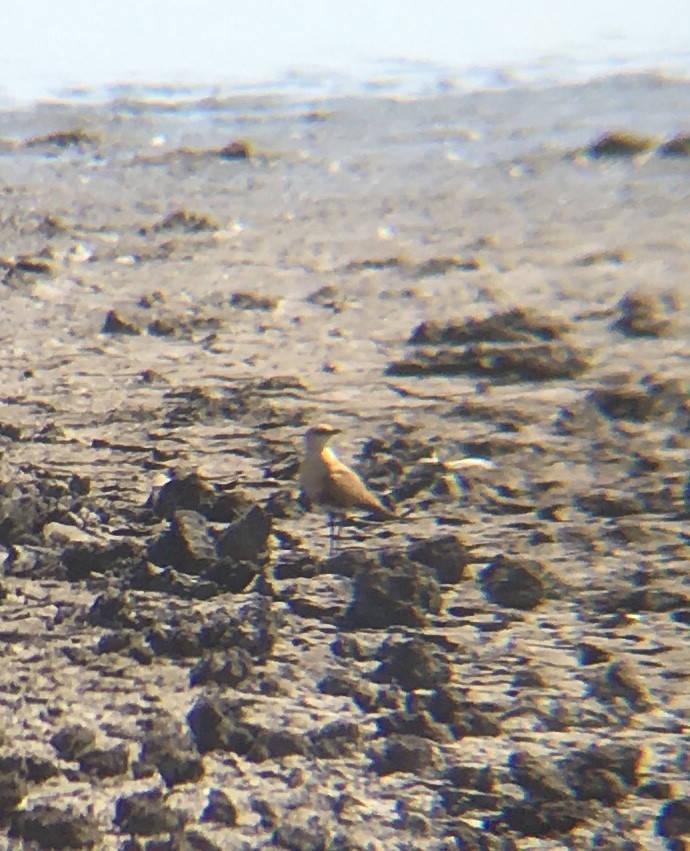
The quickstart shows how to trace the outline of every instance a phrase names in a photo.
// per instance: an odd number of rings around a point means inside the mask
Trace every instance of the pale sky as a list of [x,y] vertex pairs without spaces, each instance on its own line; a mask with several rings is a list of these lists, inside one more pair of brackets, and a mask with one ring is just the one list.
[[311,66],[345,68],[376,59],[403,56],[461,68],[473,64],[509,64],[561,53],[583,59],[678,51],[690,53],[690,0],[427,0],[249,0],[67,0],[0,0],[0,87],[9,94],[32,81],[48,88],[72,84],[98,85],[125,80],[218,82],[274,79],[292,67]]

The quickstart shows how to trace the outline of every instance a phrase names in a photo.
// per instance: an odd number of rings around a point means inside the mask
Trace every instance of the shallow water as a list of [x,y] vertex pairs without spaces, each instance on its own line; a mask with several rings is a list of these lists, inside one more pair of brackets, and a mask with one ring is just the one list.
[[95,8],[85,0],[65,0],[55,7],[40,0],[26,0],[3,8],[3,54],[0,63],[0,101],[31,101],[68,92],[79,98],[109,99],[139,88],[172,99],[199,94],[270,91],[304,98],[351,94],[429,94],[450,89],[470,90],[574,82],[625,72],[657,71],[677,75],[690,75],[690,7],[682,0],[610,2],[555,0],[546,7],[541,0],[529,0],[516,6],[509,0],[493,0],[476,5],[430,0],[421,11],[416,3],[384,0],[372,4],[361,0],[325,6],[313,0],[297,0],[289,4],[256,1],[249,9],[226,0],[199,0],[191,13],[187,4],[104,0]]

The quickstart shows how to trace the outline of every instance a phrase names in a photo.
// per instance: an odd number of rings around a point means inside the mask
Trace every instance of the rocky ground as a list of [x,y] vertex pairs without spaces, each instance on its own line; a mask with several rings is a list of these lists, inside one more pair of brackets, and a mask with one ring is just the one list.
[[[688,85],[644,80],[582,89],[440,97],[420,101],[342,100],[317,110],[278,100],[241,99],[182,106],[122,99],[106,106],[46,105],[0,118],[0,370],[0,540],[5,565],[0,587],[0,844],[1,848],[192,849],[683,849],[690,841],[690,492],[690,339],[687,158],[681,139],[668,154],[678,103],[688,103]],[[339,553],[330,559],[324,521],[299,499],[296,477],[304,429],[322,419],[344,428],[338,448],[375,490],[399,506],[395,522],[353,517]],[[660,138],[609,137],[587,151],[598,124],[617,120],[624,101],[633,128]],[[648,127],[645,98],[653,98],[656,125]]]

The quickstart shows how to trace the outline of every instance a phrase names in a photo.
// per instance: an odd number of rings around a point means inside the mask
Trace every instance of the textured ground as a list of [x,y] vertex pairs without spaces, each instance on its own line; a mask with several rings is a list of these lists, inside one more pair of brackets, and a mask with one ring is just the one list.
[[[681,848],[690,835],[689,563],[690,303],[688,157],[571,155],[602,132],[620,126],[668,140],[690,96],[685,83],[626,78],[580,89],[442,97],[414,102],[344,100],[317,110],[277,100],[238,99],[178,107],[121,100],[105,107],[56,105],[0,116],[0,544],[5,555],[0,612],[0,848],[211,849]],[[399,505],[399,520],[385,524],[356,519],[337,558],[328,561],[324,521],[297,502],[297,464],[305,426],[323,419],[343,427],[339,454]],[[251,156],[222,148],[238,137],[252,140]]]

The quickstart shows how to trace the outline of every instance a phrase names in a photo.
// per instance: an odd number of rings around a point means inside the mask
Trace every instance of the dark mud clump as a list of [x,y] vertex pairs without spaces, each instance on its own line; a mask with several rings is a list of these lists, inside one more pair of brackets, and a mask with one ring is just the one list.
[[386,374],[396,376],[467,376],[490,378],[506,381],[536,381],[577,377],[589,367],[588,359],[574,345],[563,342],[562,337],[567,327],[561,322],[518,308],[480,320],[457,321],[445,323],[425,322],[416,328],[408,342],[416,348],[407,358],[387,365]]
[[25,142],[27,148],[42,148],[48,150],[52,149],[65,150],[71,148],[75,148],[81,152],[89,150],[99,144],[100,140],[96,134],[87,131],[82,128],[78,128],[70,130],[58,131],[44,135],[35,136]]
[[588,146],[583,152],[594,159],[607,158],[617,158],[632,157],[651,152],[655,148],[657,143],[654,138],[648,137],[627,132],[610,132],[602,135]]
[[663,157],[686,157],[690,156],[690,136],[681,134],[676,136],[672,139],[662,144],[658,149],[657,153]]
[[667,309],[666,305],[662,299],[646,293],[637,292],[626,294],[617,306],[621,316],[612,323],[612,329],[630,337],[649,337],[656,338],[666,335],[671,327],[671,323],[666,315]]
[[35,843],[39,848],[54,849],[68,849],[97,848],[101,840],[101,833],[96,823],[89,817],[71,809],[63,810],[51,805],[37,805],[29,809],[18,812],[12,816],[10,823],[9,836],[31,843]]

